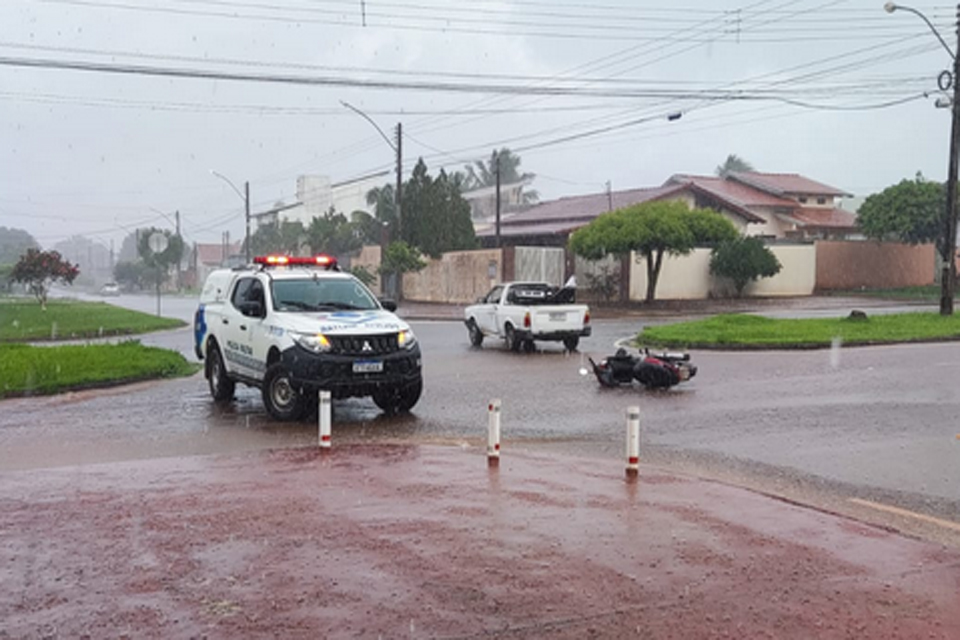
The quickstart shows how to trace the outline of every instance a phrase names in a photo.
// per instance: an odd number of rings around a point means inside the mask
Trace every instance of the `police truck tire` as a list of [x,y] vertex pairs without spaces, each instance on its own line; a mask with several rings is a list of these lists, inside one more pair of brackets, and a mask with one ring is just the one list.
[[422,379],[403,387],[393,387],[379,391],[372,396],[373,401],[377,407],[386,413],[391,414],[398,412],[408,412],[418,401],[422,392]]
[[228,402],[233,399],[235,391],[235,382],[228,377],[222,356],[219,349],[216,344],[212,344],[208,347],[207,360],[207,375],[210,392],[213,399],[217,402]]
[[277,420],[286,421],[291,421],[299,419],[307,408],[307,404],[305,399],[298,389],[294,386],[291,374],[281,363],[277,363],[267,368],[262,387],[262,396],[264,405],[270,415]]

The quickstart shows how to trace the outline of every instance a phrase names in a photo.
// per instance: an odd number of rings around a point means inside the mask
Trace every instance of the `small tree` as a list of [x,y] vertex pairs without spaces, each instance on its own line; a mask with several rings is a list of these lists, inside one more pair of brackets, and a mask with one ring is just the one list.
[[915,180],[903,180],[899,183],[867,197],[859,209],[857,223],[866,236],[871,239],[896,241],[913,244],[935,241],[942,255],[946,246],[943,241],[944,217],[946,213],[946,197],[944,185],[924,179],[919,173]]
[[378,269],[378,274],[402,278],[404,273],[421,271],[427,264],[421,259],[419,251],[402,241],[397,241],[390,244],[385,251]]
[[776,257],[760,238],[752,237],[740,237],[722,243],[713,250],[710,262],[710,272],[714,275],[731,279],[736,290],[736,296],[740,297],[746,285],[761,278],[771,277],[780,272],[782,266]]
[[80,273],[78,267],[63,259],[60,253],[56,251],[43,251],[36,249],[28,249],[14,267],[10,277],[12,281],[25,284],[37,299],[45,311],[49,287],[53,284],[58,282],[69,286]]
[[570,239],[570,247],[576,254],[589,260],[597,260],[609,254],[624,256],[636,251],[645,259],[647,270],[646,302],[653,302],[664,255],[687,255],[697,246],[711,245],[738,237],[734,224],[717,212],[707,209],[690,210],[683,201],[654,201],[634,205],[599,216],[593,222],[573,233]]
[[[181,237],[176,235],[169,230],[152,228],[142,231],[139,238],[138,253],[144,264],[148,267],[160,271],[165,275],[170,267],[175,265],[179,266],[184,250],[184,244]],[[150,237],[158,233],[164,235],[167,240],[167,245],[163,252],[154,253],[149,244]]]

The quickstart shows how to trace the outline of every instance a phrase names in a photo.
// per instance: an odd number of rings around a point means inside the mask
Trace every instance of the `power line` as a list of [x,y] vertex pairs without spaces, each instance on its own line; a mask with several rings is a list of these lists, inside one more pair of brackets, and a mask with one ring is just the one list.
[[[131,11],[245,20],[266,21],[293,24],[315,24],[344,27],[365,28],[375,27],[420,32],[454,33],[476,35],[505,35],[502,22],[489,22],[494,26],[487,29],[451,26],[456,21],[441,19],[442,24],[438,26],[399,23],[395,20],[412,20],[408,15],[381,14],[391,22],[384,24],[367,22],[368,27],[362,26],[359,21],[295,17],[265,14],[252,15],[231,11],[184,9],[170,7],[131,5],[103,0],[44,0],[45,2],[76,6],[117,9]],[[633,29],[624,29],[632,35],[617,35],[609,32],[621,28],[610,26],[597,26],[578,24],[577,29],[594,29],[600,33],[586,34],[573,31],[527,31],[511,30],[508,35],[515,36],[553,38],[560,39],[645,42],[659,40],[657,36],[637,35]],[[811,35],[791,36],[782,34],[769,38],[742,38],[727,30],[732,40],[741,43],[775,43],[823,41],[827,39],[820,30],[811,31]],[[856,33],[843,35],[846,40],[856,40],[875,39],[884,35],[864,34],[859,28]],[[903,29],[901,25],[884,27],[886,35],[891,33],[890,29]],[[432,21],[435,15],[412,19]],[[684,41],[705,43],[710,41],[688,39]],[[546,28],[557,28],[557,25],[550,25]]]

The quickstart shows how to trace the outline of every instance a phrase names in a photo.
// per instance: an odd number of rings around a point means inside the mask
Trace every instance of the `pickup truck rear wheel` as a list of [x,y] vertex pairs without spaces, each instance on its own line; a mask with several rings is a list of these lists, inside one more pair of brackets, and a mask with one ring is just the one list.
[[227,402],[233,399],[235,391],[235,382],[228,377],[221,353],[216,344],[211,344],[208,348],[206,370],[209,388],[212,397],[215,401],[220,403]]
[[521,340],[518,337],[512,325],[507,324],[504,331],[505,341],[508,349],[515,352],[519,350],[521,344]]
[[563,338],[563,342],[565,349],[572,352],[576,350],[578,346],[579,342],[579,336],[574,336],[572,337]]
[[268,412],[273,418],[283,421],[291,421],[299,419],[303,414],[307,406],[306,400],[300,392],[294,385],[290,372],[280,362],[268,367],[263,381],[262,392],[263,402]]
[[475,347],[481,347],[484,338],[483,334],[477,325],[475,320],[470,320],[468,327],[468,331],[471,344]]

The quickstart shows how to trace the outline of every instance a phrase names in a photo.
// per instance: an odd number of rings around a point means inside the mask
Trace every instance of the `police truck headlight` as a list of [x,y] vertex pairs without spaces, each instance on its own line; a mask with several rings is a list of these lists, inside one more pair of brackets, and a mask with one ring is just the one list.
[[412,349],[415,344],[416,344],[417,340],[412,330],[406,329],[398,333],[398,344],[400,348],[408,349]]
[[322,353],[331,351],[331,342],[324,334],[316,333],[291,333],[293,339],[301,346],[316,353]]

